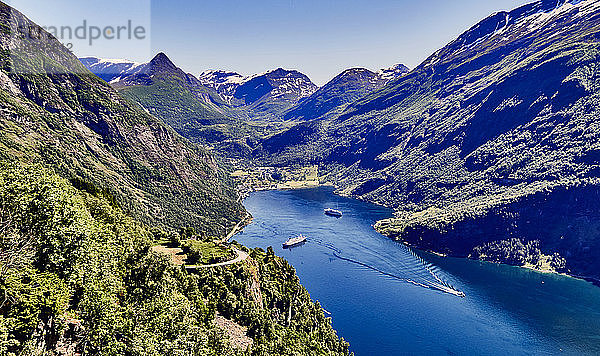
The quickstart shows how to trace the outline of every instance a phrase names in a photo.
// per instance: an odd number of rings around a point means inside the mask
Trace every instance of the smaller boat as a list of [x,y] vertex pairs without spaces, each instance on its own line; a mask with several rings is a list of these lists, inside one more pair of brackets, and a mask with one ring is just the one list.
[[292,238],[283,243],[283,248],[290,248],[304,243],[309,238],[303,235],[299,235],[299,236]]
[[335,217],[342,217],[343,213],[339,210],[328,208],[324,210],[324,213],[327,215]]

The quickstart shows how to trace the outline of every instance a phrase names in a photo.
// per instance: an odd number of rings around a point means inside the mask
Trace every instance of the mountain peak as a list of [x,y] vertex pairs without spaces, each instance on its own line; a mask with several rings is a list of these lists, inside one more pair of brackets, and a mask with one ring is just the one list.
[[245,82],[248,78],[236,72],[224,70],[206,70],[200,74],[198,78],[203,85],[211,88],[217,91],[225,102],[231,103],[232,98],[235,91],[238,86]]
[[159,52],[159,53],[155,55],[155,57],[151,60],[154,61],[161,61],[165,60],[170,62],[170,60],[167,55],[163,52]]
[[279,68],[272,70],[268,71],[261,75],[257,75],[259,76],[274,77],[282,77],[290,75],[290,74],[303,75],[303,74],[295,70],[290,70],[279,67]]
[[208,70],[201,73],[197,78],[204,84],[218,89],[218,86],[225,84],[240,84],[247,78],[236,72],[223,70]]
[[338,85],[341,83],[346,83],[350,81],[354,81],[359,82],[367,81],[378,80],[378,74],[373,72],[368,69],[360,67],[356,67],[354,68],[350,68],[345,70],[323,86],[322,89],[324,88],[325,90],[329,87]]
[[345,75],[359,73],[371,73],[373,72],[365,68],[359,67],[355,67],[357,68],[351,68],[347,69],[341,73],[341,75]]
[[166,54],[162,52],[159,52],[150,62],[150,64],[154,70],[162,69],[163,70],[175,70],[177,69],[176,65],[172,62]]
[[400,64],[396,64],[386,69],[383,70],[386,71],[384,70],[397,71],[407,72],[411,70],[405,65],[403,64],[398,63]]

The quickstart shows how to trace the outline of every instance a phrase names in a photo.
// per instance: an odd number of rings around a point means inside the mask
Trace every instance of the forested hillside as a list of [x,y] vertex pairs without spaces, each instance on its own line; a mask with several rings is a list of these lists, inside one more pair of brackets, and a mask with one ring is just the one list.
[[[194,226],[200,232],[211,235],[221,234],[234,225],[242,214],[243,209],[239,203],[232,184],[217,163],[213,155],[184,139],[167,126],[132,103],[124,99],[106,83],[87,70],[76,57],[45,31],[5,4],[0,4],[0,155],[3,160],[29,162],[42,162],[53,167],[63,176],[80,185],[93,185],[105,192],[129,213],[142,221],[167,227]],[[40,33],[34,37],[28,33]],[[31,30],[24,33],[23,28]]]

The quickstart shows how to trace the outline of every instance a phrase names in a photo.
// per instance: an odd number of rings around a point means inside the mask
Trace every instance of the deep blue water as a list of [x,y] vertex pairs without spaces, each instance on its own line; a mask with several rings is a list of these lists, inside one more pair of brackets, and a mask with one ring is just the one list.
[[[277,255],[284,257],[295,267],[302,283],[331,315],[334,327],[340,336],[349,341],[356,355],[399,355],[403,354],[454,355],[513,355],[600,354],[600,289],[586,282],[558,275],[544,274],[519,268],[454,258],[446,258],[420,253],[426,263],[417,259],[406,247],[375,232],[371,226],[377,220],[391,216],[391,211],[374,205],[334,195],[329,187],[304,190],[256,192],[246,199],[244,204],[254,217],[254,222],[234,239],[250,247],[273,247]],[[405,280],[428,284],[434,279],[427,269],[467,295],[463,298],[409,283]],[[310,236],[308,243],[290,250],[283,250],[282,242],[300,233]],[[341,219],[324,216],[324,207],[338,208],[345,213]],[[335,254],[362,263],[362,265],[339,259]]]

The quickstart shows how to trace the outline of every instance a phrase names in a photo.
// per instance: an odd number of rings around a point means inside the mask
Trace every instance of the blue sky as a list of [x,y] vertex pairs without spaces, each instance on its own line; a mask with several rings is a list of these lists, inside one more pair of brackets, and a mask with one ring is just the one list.
[[[207,69],[223,69],[236,71],[247,75],[280,67],[302,71],[318,84],[323,84],[343,70],[352,67],[364,67],[374,70],[401,62],[413,68],[435,51],[483,18],[495,11],[512,9],[531,1],[523,0],[311,0],[256,0],[252,1],[218,0],[210,1],[170,0],[130,0],[117,2],[113,0],[99,2],[68,0],[47,1],[55,8],[57,2],[68,10],[70,3],[84,11],[86,7],[91,14],[79,15],[71,11],[47,11],[39,0],[12,0],[13,5],[38,22],[46,23],[77,22],[83,16],[89,19],[97,16],[105,23],[109,23],[108,17],[118,18],[115,23],[130,18],[144,24],[152,20],[147,44],[118,46],[113,42],[99,43],[93,46],[75,46],[75,54],[126,58],[146,62],[152,54],[160,51],[164,52],[179,66],[195,75]],[[122,5],[117,9],[110,2],[134,4],[128,9]],[[152,9],[148,20],[144,7]]]
[[234,70],[246,75],[279,67],[301,70],[318,84],[322,84],[348,67],[365,67],[373,70],[399,63],[403,63],[413,68],[434,52],[492,12],[512,9],[531,1],[517,0],[323,0],[198,1],[173,0],[169,1],[153,1],[152,22],[153,30],[152,47],[162,50],[187,70],[196,73],[208,68]]

